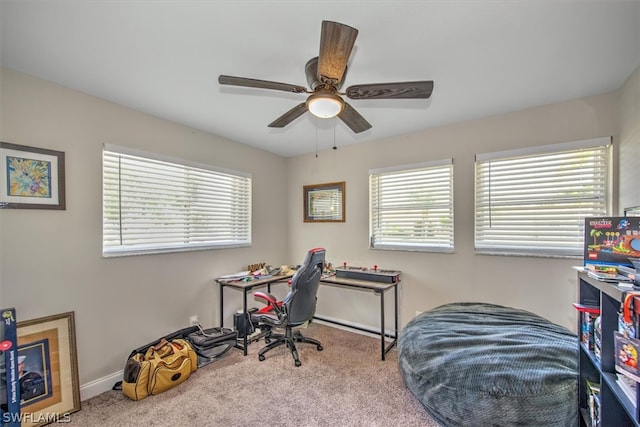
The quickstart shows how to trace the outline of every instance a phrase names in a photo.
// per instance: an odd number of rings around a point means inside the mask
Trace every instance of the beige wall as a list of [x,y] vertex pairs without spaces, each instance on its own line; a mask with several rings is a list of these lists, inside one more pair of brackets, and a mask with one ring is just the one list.
[[[154,118],[96,98],[14,72],[0,69],[0,141],[65,151],[67,164],[67,211],[0,210],[0,306],[15,306],[22,320],[73,310],[76,314],[81,385],[121,370],[130,350],[169,331],[185,326],[191,314],[198,314],[204,325],[217,325],[217,290],[211,278],[240,269],[248,262],[298,263],[309,247],[326,246],[328,261],[402,270],[401,326],[419,312],[450,301],[480,300],[526,308],[575,330],[575,313],[570,309],[576,293],[575,273],[570,268],[582,260],[489,256],[476,256],[473,252],[473,154],[612,135],[615,144],[623,143],[621,150],[635,150],[635,164],[622,163],[621,176],[632,176],[638,183],[638,98],[640,94],[637,69],[621,91],[440,128],[367,144],[353,145],[306,156],[286,159],[243,145]],[[101,257],[101,144],[110,143],[253,173],[253,244],[251,248],[105,259]],[[453,157],[455,178],[455,254],[368,250],[368,169],[440,159]],[[302,185],[345,180],[347,187],[346,222],[342,224],[302,223]],[[378,326],[378,299],[371,294],[322,287],[317,313],[363,325]],[[241,302],[230,290],[225,315],[228,319]],[[104,343],[109,343],[114,350],[104,352]],[[628,203],[640,204],[637,195]]]
[[624,207],[640,206],[640,67],[638,67],[625,83],[621,91],[620,104],[620,159],[619,182],[620,193],[619,214],[622,215]]
[[[289,159],[289,211],[291,216],[289,249],[292,257],[303,252],[307,247],[325,246],[328,260],[340,266],[345,261],[352,265],[398,269],[403,272],[400,324],[404,324],[418,312],[452,301],[486,301],[527,309],[575,330],[575,314],[570,307],[576,296],[576,273],[570,266],[582,264],[582,260],[475,255],[473,249],[474,175],[474,154],[606,136],[612,136],[617,144],[617,92],[468,122],[372,143],[346,146],[337,150]],[[368,169],[436,160],[453,157],[454,169],[454,216],[455,254],[369,250],[368,245]],[[302,223],[302,185],[346,180],[346,223]],[[378,307],[374,296],[366,306],[359,304],[360,295],[350,295],[333,289],[321,288],[318,313],[372,326],[378,325]]]
[[[244,269],[248,262],[261,262],[267,254],[273,263],[286,263],[288,254],[286,193],[271,191],[286,186],[285,160],[279,156],[163,121],[90,96],[4,69],[1,78],[2,97],[0,106],[2,113],[0,141],[65,151],[66,161],[67,210],[63,211],[39,210],[0,210],[0,249],[3,255],[0,278],[3,297],[0,306],[16,306],[19,319],[25,320],[75,310],[80,378],[82,384],[121,370],[130,350],[167,333],[188,325],[190,315],[197,314],[204,326],[218,325],[218,289],[213,283],[213,277]],[[251,248],[140,256],[106,259],[101,257],[101,152],[103,143],[111,143],[188,160],[253,173],[253,244]],[[242,305],[239,295],[229,294],[229,314]]]

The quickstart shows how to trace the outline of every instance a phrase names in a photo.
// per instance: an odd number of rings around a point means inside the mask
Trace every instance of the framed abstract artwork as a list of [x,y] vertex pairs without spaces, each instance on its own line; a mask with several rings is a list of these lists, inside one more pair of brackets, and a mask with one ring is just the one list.
[[29,209],[51,209],[66,210],[65,195],[65,156],[64,152],[25,146],[3,142],[0,142],[0,208]]
[[303,186],[304,208],[304,222],[345,222],[345,182],[338,182]]
[[20,406],[23,416],[22,425],[39,426],[54,422],[68,422],[72,413],[80,410],[79,380],[76,347],[74,311],[26,321],[18,321],[17,326],[18,356],[18,379],[20,390]]

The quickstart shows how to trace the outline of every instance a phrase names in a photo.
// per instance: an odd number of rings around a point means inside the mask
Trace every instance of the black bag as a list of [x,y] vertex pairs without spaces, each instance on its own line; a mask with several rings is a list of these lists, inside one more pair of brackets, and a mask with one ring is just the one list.
[[227,328],[217,327],[207,329],[203,329],[200,325],[196,325],[197,330],[188,334],[186,338],[198,355],[198,368],[216,360],[230,349],[236,345],[238,335],[236,331]]
[[234,328],[237,332],[237,336],[240,338],[243,338],[252,334],[255,330],[254,324],[251,319],[251,313],[257,311],[257,308],[255,308],[246,313],[241,312],[234,314],[233,323],[234,321]]

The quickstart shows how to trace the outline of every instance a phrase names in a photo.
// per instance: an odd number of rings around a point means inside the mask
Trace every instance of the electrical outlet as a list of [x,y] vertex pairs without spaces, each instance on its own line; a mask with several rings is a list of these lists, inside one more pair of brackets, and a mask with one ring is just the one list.
[[199,324],[199,320],[197,315],[191,315],[189,319],[190,325],[195,325]]

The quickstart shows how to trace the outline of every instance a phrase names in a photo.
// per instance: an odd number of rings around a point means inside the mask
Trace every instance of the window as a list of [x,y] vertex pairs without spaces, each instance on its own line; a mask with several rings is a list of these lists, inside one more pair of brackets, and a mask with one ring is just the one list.
[[559,256],[582,256],[584,217],[606,215],[610,204],[609,190],[610,138],[597,138],[589,140],[534,148],[529,150],[517,150],[476,156],[475,183],[475,247],[477,252],[483,253]]
[[452,159],[447,160],[395,168],[379,169],[370,171],[370,248],[381,249],[415,250],[453,252],[453,168]]
[[179,163],[173,160],[161,159],[157,156],[113,146],[106,146],[103,155],[103,256],[113,256],[217,248],[247,246],[251,245],[251,177],[247,174],[212,168],[208,166]]

